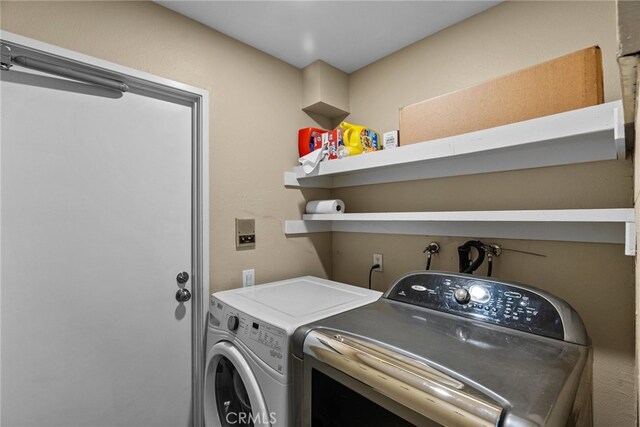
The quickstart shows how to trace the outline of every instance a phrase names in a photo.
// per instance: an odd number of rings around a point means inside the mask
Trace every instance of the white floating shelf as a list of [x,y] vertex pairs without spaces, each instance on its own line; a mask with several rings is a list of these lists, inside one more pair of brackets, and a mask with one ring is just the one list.
[[341,159],[321,162],[311,175],[306,175],[300,166],[284,174],[284,184],[288,187],[302,187],[335,188],[491,172],[532,168],[626,158],[622,101],[608,103],[484,130]]
[[630,208],[616,209],[527,210],[509,211],[479,211],[423,212],[363,213],[341,214],[311,214],[303,215],[303,220],[289,220],[284,223],[285,234],[301,234],[319,232],[345,232],[449,236],[545,240],[624,244],[626,255],[635,255],[635,225],[634,210]]

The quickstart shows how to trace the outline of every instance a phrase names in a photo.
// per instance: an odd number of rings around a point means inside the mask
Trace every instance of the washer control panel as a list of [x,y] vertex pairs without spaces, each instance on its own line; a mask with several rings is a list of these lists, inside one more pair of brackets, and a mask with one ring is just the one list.
[[226,331],[244,344],[264,362],[281,374],[286,374],[288,353],[286,332],[265,322],[258,320],[223,303],[211,296],[209,307],[209,327]]
[[516,284],[498,281],[486,278],[463,275],[423,272],[417,272],[398,279],[384,297],[389,299],[470,318],[552,338],[564,340],[565,332],[562,316],[547,295],[535,289]]

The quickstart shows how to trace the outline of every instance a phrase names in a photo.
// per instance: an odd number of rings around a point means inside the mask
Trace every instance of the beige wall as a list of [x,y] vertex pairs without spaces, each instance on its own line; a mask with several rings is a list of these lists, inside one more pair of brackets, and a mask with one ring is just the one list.
[[[210,287],[212,291],[241,286],[241,269],[255,268],[257,283],[305,274],[327,277],[331,272],[331,235],[285,239],[282,229],[282,220],[299,217],[305,199],[299,191],[285,189],[282,184],[282,173],[297,161],[296,137],[298,128],[316,125],[300,108],[302,74],[300,70],[153,3],[143,2],[2,2],[0,25],[2,29],[133,68],[205,89],[210,92],[210,212],[211,266]],[[256,219],[257,250],[235,252],[235,217]],[[307,197],[322,198],[325,191],[305,192]]]
[[[502,4],[412,45],[352,74],[350,78],[350,122],[365,124],[381,132],[398,128],[398,108],[408,104],[462,88],[596,44],[602,47],[606,101],[620,99],[619,77],[616,61],[615,2],[519,2]],[[635,426],[636,402],[634,388],[634,258],[625,256],[622,245],[506,240],[496,240],[505,247],[547,254],[546,259],[506,251],[497,261],[494,271],[500,278],[528,283],[555,293],[569,301],[583,317],[595,345],[594,386],[595,425],[600,426]],[[611,161],[580,165],[478,175],[334,190],[332,196],[342,198],[350,212],[582,208],[632,207],[632,161]],[[441,243],[442,251],[433,261],[434,269],[457,270],[456,247],[466,239],[460,238],[335,233],[333,239],[333,279],[365,285],[373,253],[384,253],[384,273],[374,273],[374,287],[383,291],[396,275],[425,267],[423,249],[432,239]]]

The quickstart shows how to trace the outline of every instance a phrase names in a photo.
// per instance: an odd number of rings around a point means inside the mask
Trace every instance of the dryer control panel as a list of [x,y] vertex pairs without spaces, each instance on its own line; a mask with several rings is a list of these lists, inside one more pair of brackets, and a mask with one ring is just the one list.
[[211,297],[209,306],[209,326],[229,333],[237,340],[241,342],[260,359],[280,374],[286,374],[288,357],[288,338],[286,332],[265,322],[258,320],[223,303],[215,298]]
[[500,281],[485,277],[480,277],[463,274],[447,273],[425,271],[410,273],[396,280],[384,296],[388,299],[423,307],[544,336],[586,345],[587,339],[583,324],[578,315],[565,301],[537,289],[519,284]]

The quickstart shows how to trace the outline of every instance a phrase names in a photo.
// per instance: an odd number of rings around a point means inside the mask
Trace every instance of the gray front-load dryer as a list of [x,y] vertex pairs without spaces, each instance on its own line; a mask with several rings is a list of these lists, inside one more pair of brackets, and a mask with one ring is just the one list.
[[397,279],[380,301],[298,328],[295,334],[293,349],[295,395],[297,399],[296,425],[317,427],[334,426],[364,427],[389,426],[540,426],[591,425],[591,350],[585,328],[578,314],[564,301],[545,292],[524,285],[469,275],[425,271],[411,273]]

